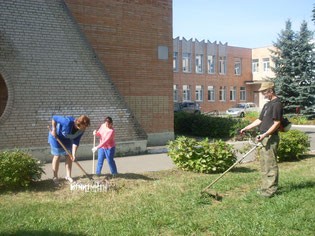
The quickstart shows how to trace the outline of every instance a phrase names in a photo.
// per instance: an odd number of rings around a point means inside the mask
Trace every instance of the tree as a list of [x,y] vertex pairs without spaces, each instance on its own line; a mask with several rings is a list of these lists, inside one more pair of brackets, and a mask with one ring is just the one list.
[[275,78],[271,78],[275,83],[276,90],[277,94],[282,101],[286,109],[290,110],[295,109],[294,104],[292,108],[291,105],[295,103],[294,99],[299,95],[292,85],[294,84],[293,68],[294,62],[293,60],[295,52],[295,47],[296,33],[292,29],[292,25],[290,20],[287,20],[285,24],[285,29],[281,31],[277,40],[273,45],[276,49],[271,51],[271,57],[276,67],[271,68],[275,74]]
[[314,22],[315,25],[315,3],[313,6],[312,14],[313,13],[312,17],[312,21]]
[[296,40],[296,53],[297,53],[296,57],[295,66],[295,77],[297,84],[298,82],[297,90],[299,94],[297,101],[307,114],[309,112],[315,108],[315,80],[314,82],[315,74],[315,57],[314,44],[312,39],[313,33],[308,29],[306,21],[303,21],[301,25],[300,30],[298,36]]
[[271,51],[271,56],[276,66],[272,69],[276,76],[272,79],[275,83],[277,93],[284,105],[286,112],[295,112],[296,108],[299,107],[303,108],[303,112],[308,112],[315,104],[314,85],[314,43],[312,43],[312,32],[307,28],[307,24],[304,20],[301,25],[300,30],[297,34],[292,29],[292,25],[290,19],[286,23],[285,30],[282,30],[276,43],[273,44],[276,49]]

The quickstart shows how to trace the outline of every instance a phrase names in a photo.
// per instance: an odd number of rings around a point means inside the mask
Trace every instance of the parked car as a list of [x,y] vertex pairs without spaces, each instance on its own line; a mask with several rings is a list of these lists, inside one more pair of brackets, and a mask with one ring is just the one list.
[[200,106],[199,103],[192,101],[190,102],[174,102],[174,112],[182,112],[180,111],[196,114],[200,114],[201,112]]
[[259,108],[258,107],[255,103],[249,102],[247,103],[239,103],[234,106],[233,107],[228,109],[226,112],[227,115],[235,117],[244,117],[246,113],[250,112],[255,111],[259,112]]

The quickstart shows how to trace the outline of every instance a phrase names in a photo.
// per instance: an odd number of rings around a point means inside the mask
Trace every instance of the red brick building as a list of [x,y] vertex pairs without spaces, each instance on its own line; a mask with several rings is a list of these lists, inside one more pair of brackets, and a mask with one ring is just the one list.
[[246,85],[246,82],[252,81],[252,50],[248,48],[234,47],[224,44],[215,42],[211,42],[187,40],[184,37],[181,41],[178,37],[173,40],[173,68],[174,74],[173,101],[197,101],[201,106],[202,112],[209,112],[215,110],[223,112],[234,104],[241,102],[253,102],[255,95],[252,86]]
[[96,53],[101,61],[105,66],[107,72],[148,136],[148,145],[159,145],[164,144],[170,139],[174,138],[173,127],[173,113],[168,111],[172,110],[172,87],[173,83],[172,60],[172,0],[143,0],[139,1],[121,0],[100,0],[96,1],[84,0],[79,1],[75,0],[66,0],[67,5]]
[[51,159],[49,146],[47,142],[47,127],[51,122],[51,115],[71,115],[75,117],[86,113],[91,119],[91,126],[81,140],[78,157],[90,157],[93,140],[92,131],[97,128],[106,116],[113,117],[116,133],[117,155],[146,152],[146,146],[161,145],[174,138],[173,123],[173,111],[172,90],[173,82],[172,59],[172,0],[78,0],[17,0],[15,1],[0,1],[0,150],[4,150],[17,148],[30,150],[41,159]]

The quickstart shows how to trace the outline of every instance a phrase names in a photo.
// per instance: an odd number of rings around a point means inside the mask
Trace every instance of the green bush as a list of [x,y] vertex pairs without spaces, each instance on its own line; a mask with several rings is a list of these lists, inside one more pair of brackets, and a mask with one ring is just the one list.
[[228,144],[223,141],[219,140],[213,143],[209,143],[208,139],[204,139],[203,141],[197,141],[196,139],[181,136],[173,141],[169,141],[167,146],[168,150],[168,155],[173,161],[175,165],[184,170],[192,171],[202,173],[213,173],[222,172],[229,168],[236,160],[236,156],[232,145]]
[[174,130],[176,135],[185,135],[203,137],[213,138],[220,139],[228,139],[235,136],[237,131],[249,124],[248,120],[232,118],[230,117],[216,117],[204,115],[203,114],[199,115],[182,112],[174,113]]
[[27,153],[17,150],[15,151],[7,152],[0,152],[0,188],[9,189],[15,189],[21,187],[27,187],[33,182],[39,180],[44,172],[42,168],[42,164],[37,160],[33,158]]
[[308,151],[310,146],[310,141],[308,135],[301,131],[297,130],[290,130],[287,132],[280,132],[280,141],[278,151],[278,160],[279,162],[288,161],[298,160],[300,155],[301,155]]

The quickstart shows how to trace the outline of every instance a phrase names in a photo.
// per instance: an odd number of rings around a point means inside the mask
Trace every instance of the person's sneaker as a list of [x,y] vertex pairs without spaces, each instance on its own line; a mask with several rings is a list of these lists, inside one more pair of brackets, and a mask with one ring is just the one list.
[[75,182],[74,181],[71,177],[65,177],[65,181],[66,180],[71,183]]
[[57,177],[53,177],[53,180],[54,184],[58,185],[59,183],[59,181]]

